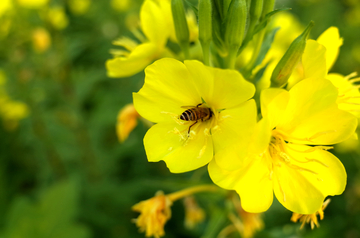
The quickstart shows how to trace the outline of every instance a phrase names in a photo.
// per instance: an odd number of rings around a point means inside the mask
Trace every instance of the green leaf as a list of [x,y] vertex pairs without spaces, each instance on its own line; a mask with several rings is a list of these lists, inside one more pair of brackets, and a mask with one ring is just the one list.
[[63,237],[72,238],[86,238],[91,236],[90,232],[88,228],[79,224],[75,221],[78,211],[78,201],[79,187],[75,180],[68,180],[56,184],[44,191],[38,202],[32,202],[26,197],[20,197],[14,200],[9,210],[7,221],[2,237],[7,238],[15,238],[19,237],[24,238],[59,238]]
[[292,9],[290,8],[281,8],[283,9],[279,9],[272,11],[265,15],[264,20],[263,18],[255,28],[253,35],[254,35],[266,27],[271,17],[276,14],[282,11],[287,11]]
[[280,28],[281,27],[278,27],[271,30],[271,31],[267,33],[264,40],[257,58],[254,67],[255,67],[260,64],[261,64],[270,48],[274,40],[275,36],[277,32]]

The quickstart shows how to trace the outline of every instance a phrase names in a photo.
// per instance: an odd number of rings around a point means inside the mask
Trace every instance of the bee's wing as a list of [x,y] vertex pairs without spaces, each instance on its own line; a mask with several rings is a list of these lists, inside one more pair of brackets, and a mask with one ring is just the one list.
[[197,106],[181,106],[181,108],[188,109],[196,107]]

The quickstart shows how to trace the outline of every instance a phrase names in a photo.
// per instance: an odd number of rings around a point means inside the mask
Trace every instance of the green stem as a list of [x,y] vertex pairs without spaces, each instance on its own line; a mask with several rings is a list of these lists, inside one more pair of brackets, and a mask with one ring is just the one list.
[[227,58],[227,68],[231,69],[235,69],[235,67],[237,56],[238,47],[230,47],[229,52]]
[[265,28],[256,35],[255,44],[252,56],[249,62],[245,68],[244,71],[245,72],[244,75],[251,76],[252,71],[255,66],[256,61],[258,57],[264,38],[266,30],[266,28]]
[[208,42],[201,42],[202,49],[203,55],[203,60],[205,65],[210,66],[210,41],[206,41]]

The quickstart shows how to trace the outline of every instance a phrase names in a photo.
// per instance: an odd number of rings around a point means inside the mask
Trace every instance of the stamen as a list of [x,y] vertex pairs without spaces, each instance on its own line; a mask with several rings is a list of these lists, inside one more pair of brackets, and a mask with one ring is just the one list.
[[350,83],[355,83],[360,82],[360,77],[356,78],[354,78],[348,81]]
[[309,138],[307,139],[310,141],[312,141],[314,139],[327,134],[337,132],[336,130],[327,130],[329,131],[325,131],[319,132],[315,134]]
[[344,77],[344,78],[349,79],[357,76],[358,75],[357,72],[354,72],[350,74]]
[[134,29],[131,29],[132,34],[141,42],[143,43],[147,41],[147,40],[144,36],[140,31],[140,30],[136,28],[132,28]]
[[[286,146],[287,149],[290,149],[296,152],[303,153],[309,153],[313,152],[317,150],[325,150],[325,151],[335,148],[331,146],[317,146],[311,147],[305,146],[309,148],[306,150],[298,150],[294,148],[293,148],[290,146]],[[291,144],[293,144],[292,142]]]
[[206,147],[206,143],[201,149],[197,158],[201,158],[205,152]]
[[280,190],[283,195],[283,201],[286,202],[286,196],[284,191],[281,185],[279,177],[277,177],[278,183]]
[[170,115],[170,116],[177,124],[182,125],[186,124],[187,122],[188,121],[183,121],[178,118],[180,116],[174,113],[169,112],[161,111],[162,114]]
[[348,102],[344,102],[342,103],[353,105],[360,105],[360,103]]
[[176,134],[180,136],[180,141],[185,141],[189,138],[187,136],[186,138],[180,130],[179,132],[179,129],[175,127],[174,129],[168,132],[168,133],[172,133]]

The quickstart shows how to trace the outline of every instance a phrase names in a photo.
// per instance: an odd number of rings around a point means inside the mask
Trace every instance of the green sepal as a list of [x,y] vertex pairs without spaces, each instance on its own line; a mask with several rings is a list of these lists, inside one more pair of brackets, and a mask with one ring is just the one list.
[[228,9],[228,11],[225,20],[225,36],[224,34],[225,43],[227,44],[228,48],[240,47],[242,43],[244,37],[245,27],[246,27],[247,11],[246,0],[232,0]]
[[307,39],[313,26],[314,26],[314,22],[312,20],[307,27],[300,36],[297,37],[291,44],[275,68],[272,74],[271,79],[271,87],[280,87],[285,86],[287,82],[289,77],[291,76],[292,72],[296,65],[299,61],[304,51],[306,44]]
[[185,57],[185,58],[189,58],[189,39],[190,37],[189,30],[186,18],[184,5],[183,0],[171,0],[171,7],[173,18],[176,36],[179,44],[183,51],[184,51]]

